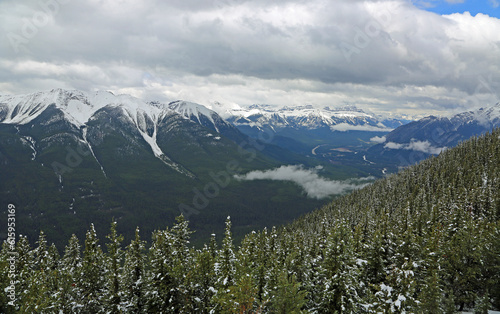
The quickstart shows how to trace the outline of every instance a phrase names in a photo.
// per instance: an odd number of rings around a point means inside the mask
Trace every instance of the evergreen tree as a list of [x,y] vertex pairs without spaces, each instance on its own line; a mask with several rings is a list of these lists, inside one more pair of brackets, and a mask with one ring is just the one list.
[[81,306],[83,311],[87,313],[100,313],[103,309],[103,298],[105,290],[105,276],[106,272],[104,255],[98,242],[99,241],[93,224],[91,224],[89,231],[87,231],[85,242],[85,247],[83,253],[82,265],[79,279],[76,284],[81,292],[80,296],[81,298],[78,302],[78,306]]
[[145,306],[146,302],[145,297],[145,291],[147,284],[146,262],[144,253],[145,251],[145,243],[140,239],[139,228],[136,228],[135,237],[127,247],[125,255],[125,259],[121,279],[122,280],[121,285],[123,293],[121,306],[125,312],[137,313],[141,313],[145,311]]
[[215,263],[215,259],[212,255],[210,247],[205,246],[202,250],[195,255],[194,266],[192,271],[187,278],[191,283],[191,294],[194,300],[193,311],[197,313],[209,313],[214,305],[212,301],[216,291],[215,288],[215,272],[214,267]]
[[189,242],[189,236],[192,232],[188,228],[188,224],[182,215],[177,218],[177,224],[173,226],[171,230],[160,231],[153,233],[153,244],[150,249],[150,255],[151,275],[149,279],[150,285],[146,294],[148,302],[148,311],[153,312],[178,312],[185,311],[189,312],[194,306],[195,300],[191,299],[189,282],[186,280],[187,273],[191,272],[192,264],[192,260],[191,255],[187,246]]
[[175,292],[173,298],[174,308],[176,312],[193,312],[196,307],[196,297],[193,293],[194,288],[191,280],[194,273],[193,269],[194,267],[193,255],[188,246],[190,242],[190,236],[193,232],[189,230],[188,223],[182,214],[176,218],[177,223],[171,228],[172,267],[173,265],[172,273],[175,283]]
[[83,288],[77,283],[79,283],[82,265],[81,253],[81,249],[78,238],[73,234],[69,241],[68,245],[66,246],[65,251],[60,264],[61,281],[60,284],[60,309],[65,313],[70,313],[74,312],[84,305],[80,302],[83,298],[81,289]]
[[[215,265],[216,285],[216,290],[217,292],[215,297],[218,305],[214,310],[217,312],[228,308],[226,307],[232,308],[232,304],[226,304],[226,302],[231,302],[236,288],[235,289],[236,280],[235,282],[236,270],[235,266],[236,262],[236,257],[234,251],[234,247],[232,238],[230,217],[227,217],[226,221],[225,236],[223,240],[221,249],[219,250]],[[242,284],[246,284],[245,280]],[[230,287],[233,287],[231,290]]]
[[26,312],[42,312],[57,311],[59,300],[59,272],[58,267],[59,259],[59,255],[54,245],[48,247],[45,234],[41,231],[37,242],[37,246],[31,253],[33,257],[33,266],[31,274],[26,279],[27,291],[29,291],[24,297],[23,301],[20,306],[21,311]]
[[245,314],[256,313],[255,303],[257,294],[257,290],[250,275],[245,275],[238,279],[236,284],[229,287],[222,292],[217,294],[215,298],[219,305],[216,312],[225,313],[238,313]]
[[300,289],[300,284],[295,280],[295,276],[293,275],[289,277],[287,273],[284,270],[279,277],[277,289],[272,293],[270,309],[272,313],[285,314],[295,314],[302,313],[306,312],[302,310],[306,303],[307,292]]
[[490,309],[490,297],[488,293],[486,292],[483,296],[479,297],[478,298],[476,302],[474,310],[474,314],[488,314],[488,310]]
[[423,262],[423,267],[425,267],[423,283],[422,281],[420,291],[418,298],[420,302],[419,307],[421,312],[433,314],[443,313],[445,311],[443,299],[444,293],[440,276],[440,257],[441,253],[440,242],[442,241],[441,230],[439,229],[431,230],[429,236],[430,240],[428,245],[425,249],[425,256]]
[[359,271],[352,249],[352,245],[350,231],[344,223],[339,223],[331,232],[327,239],[323,262],[320,267],[320,272],[323,279],[323,284],[324,290],[319,308],[319,312],[324,313],[348,313],[357,312],[360,301],[358,290],[361,291]]
[[121,289],[120,285],[121,281],[121,270],[122,254],[121,243],[123,240],[123,236],[118,235],[116,228],[117,222],[113,221],[110,228],[110,233],[107,237],[110,243],[107,243],[106,268],[106,290],[104,297],[105,311],[108,313],[121,313]]
[[150,272],[150,276],[148,279],[149,285],[146,290],[147,310],[148,312],[157,313],[173,313],[173,306],[172,302],[173,298],[172,291],[175,291],[176,284],[172,273],[173,269],[171,241],[171,236],[168,230],[162,231],[154,231],[152,238],[152,244],[149,250]]
[[[6,240],[2,244],[2,248],[0,252],[0,291],[4,291],[4,293],[0,294],[0,312],[8,314],[15,313],[14,299],[13,301],[10,296],[12,294],[15,299],[15,284],[12,287],[11,281],[15,283],[16,280],[15,276],[16,276],[15,268],[17,263],[15,256],[11,253],[12,252],[10,245]],[[12,264],[12,271],[10,271]],[[10,305],[9,302],[13,302]]]
[[227,217],[226,221],[225,236],[223,240],[221,249],[220,249],[215,267],[216,267],[216,271],[217,281],[216,283],[219,288],[226,289],[231,286],[235,285],[235,276],[236,270],[235,266],[236,258],[234,251],[234,247],[232,238],[231,225],[230,217]]

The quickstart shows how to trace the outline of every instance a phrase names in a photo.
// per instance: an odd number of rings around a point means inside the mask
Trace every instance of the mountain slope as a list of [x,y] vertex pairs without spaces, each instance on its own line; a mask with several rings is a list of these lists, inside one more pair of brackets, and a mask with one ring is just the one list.
[[[343,268],[333,271],[346,280],[353,279],[350,283],[362,299],[349,304],[377,312],[382,311],[444,312],[448,308],[463,310],[478,307],[487,299],[486,308],[500,310],[500,278],[497,271],[500,266],[500,219],[500,128],[480,138],[474,137],[459,145],[421,163],[334,201],[329,205],[303,217],[284,229],[279,241],[283,249],[297,245],[310,253],[307,258],[297,257],[288,271],[295,271],[298,278],[323,278],[321,273],[310,274],[317,258],[327,267],[334,267],[328,264],[328,253],[337,260],[345,261]],[[305,279],[305,284],[309,292],[320,293],[329,287],[313,285],[308,287],[309,279]],[[320,299],[310,299],[311,308],[318,304]],[[341,290],[340,294],[349,297],[349,290]],[[288,248],[285,255],[294,254]]]
[[[77,237],[70,238],[64,258],[60,258],[48,245],[42,232],[36,248],[32,249],[23,236],[15,248],[23,266],[21,273],[23,288],[16,301],[23,308],[29,308],[38,299],[37,310],[61,310],[77,306],[84,311],[100,312],[111,306],[122,307],[124,312],[164,312],[187,313],[197,312],[342,313],[425,313],[486,312],[500,308],[500,128],[479,138],[473,138],[437,156],[348,195],[344,196],[282,228],[248,233],[237,249],[233,243],[231,218],[227,218],[222,244],[218,245],[214,237],[201,249],[193,249],[189,243],[191,232],[184,217],[180,216],[172,227],[155,231],[147,252],[138,230],[134,241],[121,252],[121,242],[113,222],[106,243],[109,249],[104,254],[96,240],[96,233],[92,225],[86,236],[82,261]],[[9,293],[8,269],[11,248],[5,244],[0,255],[0,288]],[[6,309],[7,296],[0,299],[0,309]],[[122,268],[121,255],[126,257]]]
[[[199,111],[180,110],[182,102],[169,104],[149,103],[127,95],[114,95],[108,92],[87,93],[57,89],[47,92],[16,96],[0,96],[0,205],[3,209],[11,202],[23,209],[18,215],[19,223],[26,227],[23,232],[34,241],[39,229],[45,226],[50,239],[62,240],[61,236],[75,233],[82,236],[86,223],[94,221],[97,229],[104,229],[112,216],[120,220],[124,227],[138,224],[150,231],[174,219],[187,205],[198,212],[189,218],[198,232],[196,236],[200,239],[223,227],[215,218],[230,214],[241,221],[236,225],[239,235],[252,226],[262,226],[289,220],[320,205],[321,201],[309,199],[300,189],[291,183],[276,182],[238,182],[232,178],[232,174],[275,168],[287,162],[307,163],[307,159],[271,145],[267,145],[251,140],[216,114],[199,105],[188,104]],[[275,202],[269,202],[267,195],[275,193]],[[304,207],[290,210],[290,205],[296,203]],[[127,238],[134,237],[129,232]]]
[[379,157],[388,162],[397,163],[401,166],[415,163],[426,158],[431,155],[435,155],[448,148],[456,146],[460,142],[468,139],[473,136],[480,135],[490,131],[500,126],[500,103],[488,108],[482,108],[475,111],[464,112],[450,117],[437,117],[431,116],[407,124],[399,127],[385,136],[385,142],[371,147],[368,152],[370,160],[379,160]]
[[[382,137],[395,128],[409,122],[402,118],[385,118],[381,116],[366,112],[353,106],[335,108],[325,107],[321,109],[309,105],[292,107],[279,107],[268,105],[254,105],[247,107],[243,107],[236,105],[221,104],[216,102],[208,106],[245,134],[255,139],[269,139],[269,143],[304,156],[320,160],[325,163],[355,169],[375,175],[380,175],[380,170],[372,172],[369,165],[355,155],[373,145],[370,140],[375,136]],[[349,152],[346,156],[345,152]]]

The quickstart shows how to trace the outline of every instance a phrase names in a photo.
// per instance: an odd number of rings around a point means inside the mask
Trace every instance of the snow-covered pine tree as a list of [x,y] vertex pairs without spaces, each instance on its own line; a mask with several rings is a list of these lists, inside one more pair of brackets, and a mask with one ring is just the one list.
[[11,280],[15,280],[15,273],[12,273],[9,271],[11,266],[11,259],[14,266],[15,267],[16,260],[14,258],[11,253],[10,244],[8,244],[6,240],[2,244],[2,248],[0,252],[0,291],[5,292],[0,294],[0,312],[8,314],[15,313],[15,308],[13,305],[9,305],[10,297],[7,295],[10,295],[9,291],[14,288],[13,294],[15,294],[15,286],[11,288]]
[[175,287],[173,291],[172,302],[175,312],[193,312],[196,307],[197,302],[195,298],[198,298],[194,294],[194,287],[191,282],[194,265],[194,255],[189,248],[190,241],[190,237],[193,232],[189,230],[188,222],[182,214],[176,218],[176,223],[171,229],[172,267],[172,273],[175,283]]
[[110,229],[110,233],[107,237],[109,243],[106,243],[107,248],[106,261],[106,274],[105,283],[106,289],[103,298],[104,307],[106,312],[113,314],[122,312],[121,303],[122,291],[120,286],[121,282],[122,265],[122,254],[121,243],[123,240],[123,236],[118,234],[116,229],[117,223],[113,219]]
[[339,222],[331,230],[326,242],[326,246],[324,250],[324,259],[320,265],[319,273],[321,274],[324,289],[318,309],[320,313],[354,313],[359,312],[360,299],[359,294],[360,288],[360,273],[354,253],[352,250],[352,233],[348,225],[344,222]]
[[191,297],[189,283],[186,279],[187,273],[191,271],[193,262],[192,258],[188,245],[191,232],[188,227],[188,223],[182,215],[176,218],[177,222],[169,231],[168,227],[165,231],[156,231],[153,235],[153,242],[150,250],[150,276],[148,280],[149,284],[147,288],[146,297],[148,303],[147,307],[149,312],[162,312],[166,313],[171,312],[176,313],[184,311],[189,312],[195,302]]
[[306,291],[300,289],[300,283],[297,282],[294,275],[289,276],[286,270],[282,271],[278,279],[278,283],[277,289],[272,292],[270,307],[270,313],[287,314],[293,314],[306,313],[301,309],[305,306],[307,293]]
[[235,264],[236,262],[236,257],[234,251],[234,246],[232,238],[231,225],[231,221],[229,216],[228,216],[225,223],[225,236],[222,243],[222,246],[219,252],[215,267],[216,267],[217,284],[218,288],[226,289],[231,286],[235,284],[236,268]]
[[26,284],[28,293],[24,295],[22,304],[20,302],[20,310],[25,313],[38,312],[46,312],[51,310],[51,298],[56,292],[52,290],[50,285],[51,277],[51,266],[56,261],[50,261],[50,256],[49,258],[47,243],[45,234],[41,230],[37,243],[37,247],[30,253],[34,256],[32,272],[27,278]]
[[444,305],[444,292],[441,277],[441,271],[439,265],[440,265],[442,252],[440,247],[442,240],[442,231],[439,227],[429,231],[430,233],[429,238],[430,240],[423,249],[424,254],[422,264],[423,269],[422,274],[423,279],[421,283],[419,283],[420,289],[418,297],[420,303],[418,307],[422,313],[437,314],[445,312]]
[[171,243],[172,245],[171,235],[168,229],[155,231],[152,236],[152,244],[149,250],[150,271],[148,281],[149,285],[146,288],[146,293],[145,298],[147,302],[147,311],[154,313],[168,313],[173,312],[173,300],[172,291],[175,291],[175,279],[172,273],[173,269],[172,252]]
[[121,282],[121,290],[123,294],[121,298],[121,307],[124,312],[137,313],[143,313],[145,310],[146,299],[145,301],[145,289],[147,285],[147,278],[145,256],[145,242],[140,239],[139,228],[136,228],[135,233],[135,237],[126,248],[124,264],[122,271]]
[[378,299],[377,305],[374,309],[374,313],[377,313],[381,311],[385,313],[392,313],[396,312],[401,313],[414,313],[418,311],[418,301],[415,297],[417,287],[417,283],[415,279],[415,272],[417,271],[418,265],[409,258],[405,258],[402,264],[393,265],[385,283],[380,283],[380,291],[375,294]]
[[79,308],[83,306],[82,301],[82,287],[78,284],[80,279],[81,270],[82,266],[81,249],[77,236],[74,233],[69,240],[68,244],[65,248],[65,251],[60,264],[60,271],[61,275],[60,286],[60,309],[65,313],[75,312]]
[[82,307],[82,311],[90,313],[98,313],[103,311],[103,301],[105,285],[106,266],[104,262],[105,258],[101,248],[98,243],[99,241],[93,224],[91,224],[89,229],[86,234],[85,247],[83,252],[82,265],[79,279],[76,284],[81,292],[79,303]]
[[231,225],[230,217],[228,216],[225,223],[225,234],[221,248],[218,252],[215,265],[214,264],[216,279],[216,294],[214,298],[216,306],[213,310],[217,313],[227,305],[228,300],[232,300],[234,292],[229,288],[236,285],[236,257],[234,251],[234,246],[232,238]]
[[194,265],[195,265],[187,278],[190,283],[190,289],[194,303],[194,312],[208,314],[213,306],[212,299],[216,291],[215,288],[215,272],[214,268],[215,262],[215,258],[212,254],[210,246],[204,246],[204,248],[195,254],[194,261]]

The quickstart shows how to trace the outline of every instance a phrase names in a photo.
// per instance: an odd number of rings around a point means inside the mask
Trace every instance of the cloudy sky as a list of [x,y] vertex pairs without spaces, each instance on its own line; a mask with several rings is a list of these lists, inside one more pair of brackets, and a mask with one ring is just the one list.
[[445,114],[497,103],[500,95],[500,25],[498,0],[278,0],[0,0],[0,94],[28,93],[60,87],[85,91],[108,90],[118,93],[126,93],[148,100],[170,101],[180,99],[207,104],[214,101],[244,105],[254,104],[335,106],[354,105],[377,112],[418,115]]

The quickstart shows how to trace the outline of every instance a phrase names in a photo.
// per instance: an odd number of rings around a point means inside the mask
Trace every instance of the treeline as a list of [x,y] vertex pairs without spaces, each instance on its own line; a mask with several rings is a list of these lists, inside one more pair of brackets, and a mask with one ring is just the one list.
[[9,306],[9,248],[6,242],[0,254],[1,283],[0,313],[308,313],[452,313],[465,309],[473,309],[478,313],[487,313],[488,309],[500,309],[500,148],[500,130],[479,138],[474,138],[435,157],[339,199],[281,229],[265,230],[248,234],[237,249],[233,244],[230,219],[226,220],[226,230],[220,246],[214,237],[201,249],[194,249],[189,243],[191,231],[181,215],[173,227],[154,232],[148,249],[137,228],[135,239],[125,248],[113,222],[103,250],[92,225],[83,244],[73,235],[61,257],[54,245],[49,246],[42,232],[35,248],[31,248],[25,237],[20,237],[15,246],[16,262],[15,307]]

